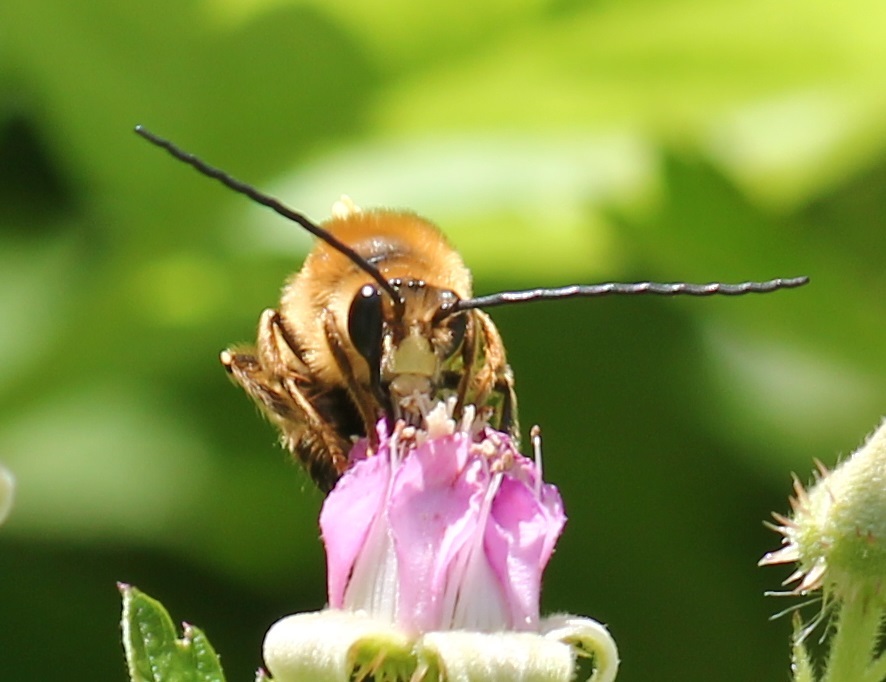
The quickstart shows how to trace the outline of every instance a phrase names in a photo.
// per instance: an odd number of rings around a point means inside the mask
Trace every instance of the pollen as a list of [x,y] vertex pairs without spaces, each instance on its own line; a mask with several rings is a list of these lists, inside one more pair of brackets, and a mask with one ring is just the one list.
[[343,220],[355,214],[362,212],[360,207],[356,205],[350,196],[343,194],[340,199],[333,203],[331,211],[332,216],[337,219]]

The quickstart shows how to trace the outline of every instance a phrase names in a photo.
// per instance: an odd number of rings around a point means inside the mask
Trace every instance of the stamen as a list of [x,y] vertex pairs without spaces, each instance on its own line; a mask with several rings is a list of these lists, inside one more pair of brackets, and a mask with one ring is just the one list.
[[[476,417],[476,407],[473,404],[465,406],[462,415],[461,424],[459,430],[464,433],[470,433]],[[452,408],[454,411],[455,400],[455,396],[450,399],[452,402]]]
[[532,445],[535,463],[537,470],[537,477],[535,483],[535,492],[537,497],[540,497],[543,478],[541,439],[541,430],[538,425],[534,425],[530,431],[530,437]]

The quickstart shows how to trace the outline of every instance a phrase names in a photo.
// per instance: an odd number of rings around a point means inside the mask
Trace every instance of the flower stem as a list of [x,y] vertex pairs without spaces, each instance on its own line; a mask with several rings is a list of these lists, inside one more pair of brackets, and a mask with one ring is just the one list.
[[839,609],[835,632],[831,643],[828,664],[822,682],[857,682],[868,679],[869,670],[878,641],[883,611],[868,589],[854,590],[843,599]]

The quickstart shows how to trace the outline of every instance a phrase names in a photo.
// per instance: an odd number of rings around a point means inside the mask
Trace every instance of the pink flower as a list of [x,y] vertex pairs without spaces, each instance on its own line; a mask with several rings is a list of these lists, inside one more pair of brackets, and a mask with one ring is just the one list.
[[[486,428],[473,435],[469,430],[455,431],[453,421],[439,437],[416,439],[415,429],[399,428],[389,437],[383,421],[379,425],[380,450],[371,457],[365,457],[365,446],[359,450],[361,457],[326,499],[320,519],[328,559],[329,601],[331,608],[363,610],[415,634],[438,630],[466,629],[483,632],[538,629],[541,576],[566,520],[557,488],[542,483],[535,463],[519,454],[507,436]],[[447,419],[443,412],[428,419]]]
[[370,454],[365,440],[353,446],[351,467],[327,498],[319,519],[327,553],[329,608],[321,612],[288,616],[273,626],[265,639],[265,661],[276,682],[310,680],[334,682],[367,677],[394,681],[528,679],[557,682],[575,679],[577,657],[593,657],[594,682],[614,681],[618,666],[617,648],[604,626],[590,619],[564,615],[539,618],[541,577],[566,520],[557,488],[541,482],[539,439],[535,436],[536,462],[523,457],[506,435],[474,423],[471,409],[459,426],[450,418],[452,403],[438,405],[427,415],[421,429],[397,424],[389,434],[384,422],[378,423],[378,451]]

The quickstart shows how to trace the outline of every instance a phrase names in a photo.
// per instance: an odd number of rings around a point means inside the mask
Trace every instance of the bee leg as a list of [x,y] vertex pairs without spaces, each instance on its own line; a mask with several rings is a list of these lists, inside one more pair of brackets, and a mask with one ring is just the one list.
[[466,374],[475,376],[474,383],[478,404],[492,403],[495,408],[495,418],[493,425],[509,434],[518,447],[520,438],[517,404],[512,371],[506,360],[504,345],[497,329],[489,316],[482,311],[476,310],[475,317],[479,331],[478,355],[482,358],[479,364],[480,368],[476,373],[468,371]]
[[507,432],[514,442],[515,446],[519,447],[521,438],[520,434],[513,374],[509,366],[505,366],[505,371],[494,384],[493,391],[501,397],[501,406],[499,428]]
[[298,415],[287,394],[279,384],[278,380],[267,372],[252,349],[244,348],[232,348],[221,351],[220,358],[223,365],[234,381],[239,384],[270,419],[275,422],[298,420]]
[[230,349],[222,352],[221,361],[231,376],[259,406],[268,419],[280,429],[282,442],[305,466],[320,488],[328,491],[347,467],[347,451],[351,445],[337,433],[333,423],[318,411],[310,401],[311,385],[307,379],[308,369],[301,359],[298,347],[286,335],[276,310],[265,310],[261,317],[258,334],[257,348]]
[[462,369],[458,383],[456,394],[456,404],[453,414],[460,418],[467,403],[469,390],[473,379],[475,365],[479,364],[477,354],[478,353],[476,328],[478,324],[475,314],[471,313],[470,323],[466,327],[464,339],[462,343],[461,354]]
[[347,452],[351,444],[340,436],[331,422],[322,418],[310,402],[305,394],[292,379],[283,381],[293,402],[303,413],[306,425],[305,429],[297,438],[282,429],[284,445],[294,453],[307,468],[312,478],[324,492],[330,491],[338,479],[346,470],[348,466]]
[[300,379],[305,379],[310,376],[310,371],[303,359],[300,345],[285,327],[278,311],[273,309],[266,309],[261,314],[258,328],[257,347],[261,364],[278,376],[293,374]]
[[370,442],[371,449],[375,450],[378,445],[378,438],[376,430],[376,423],[380,417],[378,402],[372,393],[356,379],[353,367],[347,354],[333,314],[327,308],[322,311],[322,320],[329,348],[342,375],[344,384],[348,387],[348,391],[364,425],[364,431]]

